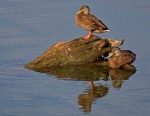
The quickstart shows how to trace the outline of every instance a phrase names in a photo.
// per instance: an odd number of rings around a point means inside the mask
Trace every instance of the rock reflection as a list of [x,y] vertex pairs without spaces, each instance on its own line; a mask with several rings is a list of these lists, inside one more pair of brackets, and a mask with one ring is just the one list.
[[69,79],[73,80],[86,81],[94,81],[104,79],[104,80],[108,80],[109,75],[108,73],[108,69],[103,67],[97,66],[64,66],[62,67],[57,67],[45,68],[38,70],[36,70],[36,71],[44,73],[49,74],[55,75],[57,78],[62,79]]
[[[108,80],[109,82],[111,81],[113,87],[116,88],[121,88],[123,80],[128,80],[130,76],[131,76],[137,71],[133,70],[126,70],[121,68],[117,69],[109,69],[108,67],[92,66],[65,66],[63,67],[54,67],[41,69],[36,71],[48,74],[55,75],[56,78],[65,80],[73,80],[84,81],[88,81],[90,82],[90,86],[83,92],[83,94],[78,95],[78,104],[83,108],[81,108],[83,112],[87,112],[85,113],[91,112],[91,109],[93,102],[96,102],[96,99],[101,98],[107,95],[109,91],[110,83],[106,86]],[[99,86],[93,84],[94,81],[99,81],[97,80],[102,80],[98,82],[101,83]],[[105,82],[105,84],[102,84],[102,82]]]

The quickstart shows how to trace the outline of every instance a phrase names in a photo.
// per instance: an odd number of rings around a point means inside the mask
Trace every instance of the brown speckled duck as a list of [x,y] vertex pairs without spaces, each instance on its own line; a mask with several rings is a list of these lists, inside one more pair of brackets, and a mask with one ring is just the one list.
[[115,49],[114,47],[109,55],[108,67],[109,66],[111,68],[118,68],[126,64],[130,64],[134,62],[136,57],[136,54],[135,54],[129,50],[121,50],[120,48],[116,47]]
[[90,8],[88,6],[84,5],[85,6],[82,6],[78,12],[76,14],[75,20],[77,24],[78,25],[84,29],[90,32],[89,33],[87,36],[84,36],[85,39],[91,38],[90,37],[92,34],[92,32],[98,33],[102,33],[110,31],[105,24],[94,16],[95,15],[90,14]]

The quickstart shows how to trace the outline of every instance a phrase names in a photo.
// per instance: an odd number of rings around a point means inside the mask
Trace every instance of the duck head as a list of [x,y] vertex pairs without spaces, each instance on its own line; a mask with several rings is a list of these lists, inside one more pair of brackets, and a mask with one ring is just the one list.
[[109,58],[113,56],[119,56],[121,53],[121,49],[117,47],[115,48],[111,49],[113,50],[109,53]]
[[78,12],[76,14],[82,13],[81,12],[85,14],[89,14],[90,13],[90,9],[87,5],[83,5],[85,6],[82,6]]

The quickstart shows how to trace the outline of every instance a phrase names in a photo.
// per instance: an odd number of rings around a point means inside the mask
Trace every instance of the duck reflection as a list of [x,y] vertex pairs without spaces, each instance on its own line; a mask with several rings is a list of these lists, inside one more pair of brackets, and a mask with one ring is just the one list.
[[121,88],[122,84],[123,79],[124,80],[128,80],[130,76],[134,74],[136,71],[134,70],[125,70],[121,68],[117,68],[119,69],[109,69],[108,71],[109,75],[111,78],[113,87],[116,88]]
[[[94,101],[95,103],[97,99],[104,97],[108,94],[109,90],[109,86],[110,87],[112,86],[106,83],[109,82],[111,81],[114,88],[121,88],[122,84],[123,84],[123,80],[127,80],[137,71],[135,70],[126,70],[121,68],[115,69],[109,69],[108,67],[92,66],[66,66],[62,67],[58,67],[44,68],[36,71],[52,75],[55,75],[56,78],[66,80],[71,80],[86,81],[90,82],[90,86],[83,92],[83,94],[78,95],[78,104],[83,107],[81,109],[85,112],[87,113],[91,111],[92,104]],[[94,82],[94,81],[105,82],[105,84],[97,85],[95,87]],[[105,85],[107,84],[107,86]]]
[[87,112],[91,112],[92,103],[95,101],[96,101],[96,99],[104,97],[106,95],[107,95],[109,88],[110,87],[99,85],[101,86],[94,86],[93,82],[91,80],[90,85],[90,87],[85,90],[84,93],[85,94],[80,94],[78,97],[78,104],[83,107],[81,108],[84,112],[89,113]]

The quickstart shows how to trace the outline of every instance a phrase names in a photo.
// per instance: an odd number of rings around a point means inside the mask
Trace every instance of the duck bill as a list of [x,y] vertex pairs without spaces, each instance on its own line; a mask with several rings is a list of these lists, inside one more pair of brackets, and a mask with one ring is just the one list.
[[113,54],[114,53],[109,53],[109,57],[108,55],[109,59]]
[[80,9],[76,14],[78,14],[82,11]]

